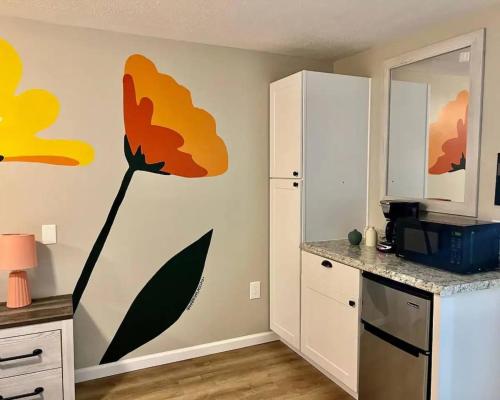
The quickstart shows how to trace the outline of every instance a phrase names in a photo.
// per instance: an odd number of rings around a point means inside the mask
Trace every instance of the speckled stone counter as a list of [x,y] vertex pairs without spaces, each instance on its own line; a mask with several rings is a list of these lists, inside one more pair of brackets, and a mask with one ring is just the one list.
[[331,241],[305,243],[301,246],[304,251],[366,271],[442,296],[448,296],[461,293],[500,287],[500,270],[470,275],[459,275],[404,260],[392,254],[379,253],[374,247],[367,247],[363,245],[353,246],[346,240],[335,240]]

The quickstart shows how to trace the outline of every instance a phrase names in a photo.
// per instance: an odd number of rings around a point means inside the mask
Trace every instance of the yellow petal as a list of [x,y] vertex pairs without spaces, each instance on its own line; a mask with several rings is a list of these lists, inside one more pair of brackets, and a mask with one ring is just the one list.
[[22,73],[22,63],[15,50],[10,44],[0,38],[0,97],[2,97],[6,94],[12,95],[16,89],[20,81]]
[[41,89],[31,89],[16,96],[15,91],[20,79],[22,72],[21,60],[13,48],[5,40],[0,39],[0,155],[4,161],[35,162],[62,165],[84,165],[92,162],[94,154],[92,147],[87,143],[76,140],[46,139],[36,136],[39,132],[48,128],[55,122],[59,114],[60,107],[57,98],[48,91]]

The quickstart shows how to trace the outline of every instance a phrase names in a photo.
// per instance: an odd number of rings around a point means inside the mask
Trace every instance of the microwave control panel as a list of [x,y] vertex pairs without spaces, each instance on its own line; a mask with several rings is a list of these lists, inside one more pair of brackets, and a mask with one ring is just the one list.
[[450,234],[451,234],[450,241],[450,260],[449,260],[451,264],[461,264],[462,260],[462,256],[463,252],[462,247],[463,243],[462,242],[462,232],[458,231],[451,231]]

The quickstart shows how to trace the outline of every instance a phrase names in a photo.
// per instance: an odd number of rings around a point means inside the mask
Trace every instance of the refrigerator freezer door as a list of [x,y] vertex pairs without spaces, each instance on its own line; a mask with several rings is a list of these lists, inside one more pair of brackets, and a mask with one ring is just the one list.
[[389,286],[391,283],[384,284],[383,282],[376,281],[366,277],[366,274],[363,279],[363,294],[362,319],[372,325],[410,344],[423,350],[430,350],[430,333],[432,300],[428,299]]

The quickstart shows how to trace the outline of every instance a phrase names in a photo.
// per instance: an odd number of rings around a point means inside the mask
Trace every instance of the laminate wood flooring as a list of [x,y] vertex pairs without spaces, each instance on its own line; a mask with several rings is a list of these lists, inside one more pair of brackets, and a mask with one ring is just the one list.
[[76,390],[76,400],[199,400],[203,399],[232,400],[242,399],[249,400],[285,399],[302,400],[353,400],[353,398],[291,350],[279,341],[270,343],[165,365],[78,384]]

